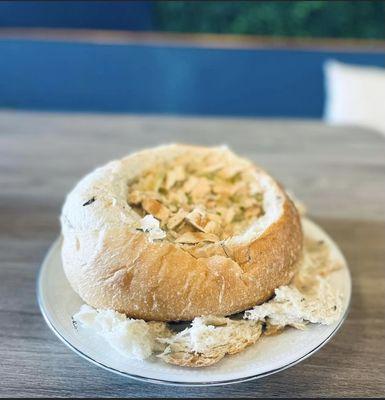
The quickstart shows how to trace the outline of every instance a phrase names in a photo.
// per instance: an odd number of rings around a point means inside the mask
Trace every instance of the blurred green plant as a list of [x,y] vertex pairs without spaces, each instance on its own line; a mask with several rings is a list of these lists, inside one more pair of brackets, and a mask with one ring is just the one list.
[[178,32],[218,33],[297,37],[363,38],[370,39],[385,39],[385,1],[159,1],[154,4],[156,29],[161,31]]

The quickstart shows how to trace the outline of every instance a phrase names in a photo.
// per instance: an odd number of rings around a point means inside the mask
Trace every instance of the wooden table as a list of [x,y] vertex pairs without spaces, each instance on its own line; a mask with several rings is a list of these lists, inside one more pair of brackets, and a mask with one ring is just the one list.
[[[276,120],[185,118],[17,113],[3,111],[0,117],[0,396],[172,396],[176,397],[277,396],[317,396],[332,397],[379,396],[385,393],[385,142],[380,134],[367,130],[349,127],[340,128],[323,126],[320,122]],[[236,151],[263,165],[307,204],[311,217],[330,233],[347,257],[353,277],[353,296],[350,314],[344,326],[331,342],[316,354],[294,367],[264,379],[223,387],[191,388],[176,388],[142,383],[112,374],[86,362],[63,345],[46,326],[36,304],[35,277],[47,249],[59,233],[58,215],[65,195],[82,175],[96,166],[142,147],[175,141],[205,144],[209,145],[227,143]]]

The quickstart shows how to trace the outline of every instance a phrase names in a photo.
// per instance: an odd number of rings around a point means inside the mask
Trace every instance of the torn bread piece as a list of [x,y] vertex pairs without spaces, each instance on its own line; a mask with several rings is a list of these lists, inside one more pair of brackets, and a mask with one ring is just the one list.
[[341,300],[331,288],[326,280],[320,279],[320,285],[319,290],[316,295],[310,295],[302,293],[294,286],[283,286],[275,290],[275,296],[272,300],[245,312],[245,318],[250,320],[261,321],[269,321],[271,325],[282,327],[289,325],[298,329],[303,329],[307,323],[318,323],[327,325],[331,324],[337,320],[340,313],[341,305]]
[[104,338],[110,346],[129,359],[144,360],[156,353],[165,362],[176,365],[194,367],[204,367],[217,362],[227,354],[236,354],[257,341],[262,332],[262,324],[254,321],[234,320],[211,316],[194,318],[190,327],[178,333],[172,332],[166,323],[131,319],[122,314],[112,310],[97,310],[87,305],[83,305],[73,317],[74,327],[81,326],[94,332]]
[[243,351],[246,347],[257,342],[261,335],[268,336],[281,334],[288,325],[298,329],[305,329],[308,323],[332,324],[338,319],[342,307],[340,295],[333,289],[328,280],[328,276],[340,266],[333,261],[327,243],[305,237],[304,253],[298,267],[297,275],[290,285],[278,288],[273,299],[246,312],[243,320],[212,316],[198,317],[193,320],[191,326],[178,333],[170,329],[171,325],[160,322],[147,322],[131,319],[122,314],[109,310],[99,311],[85,305],[74,317],[75,323],[90,327],[104,337],[112,347],[116,349],[123,355],[130,358],[143,359],[155,354],[164,362],[180,366],[193,367],[205,367],[218,362],[225,356]]
[[127,358],[141,360],[148,358],[155,351],[162,351],[165,346],[156,339],[172,336],[172,332],[168,329],[166,324],[157,322],[146,323],[145,321],[141,320],[127,318],[125,315],[112,310],[97,310],[87,305],[83,305],[77,313],[72,317],[76,325],[80,325],[93,331],[104,338],[109,344],[113,348]]
[[315,240],[305,236],[304,241],[304,249],[300,267],[294,277],[292,284],[300,290],[303,291],[311,291],[318,283],[317,277],[325,277],[329,275],[333,272],[341,268],[340,264],[332,261],[329,246],[322,240]]
[[262,324],[257,322],[251,321],[233,320],[229,318],[224,318],[212,316],[196,317],[192,322],[191,327],[186,329],[171,337],[158,340],[167,345],[166,349],[158,357],[168,363],[180,366],[195,367],[202,367],[211,365],[219,361],[227,354],[235,354],[240,352],[257,341],[261,335],[262,331]]
[[333,289],[327,278],[333,271],[338,270],[341,266],[331,260],[330,250],[325,242],[305,237],[304,250],[302,260],[300,261],[298,270],[293,280],[290,285],[278,287],[275,291],[275,297],[271,300],[245,312],[244,318],[250,320],[267,322],[268,327],[267,332],[273,332],[276,330],[281,330],[286,326],[291,326],[303,330],[308,323],[318,323],[328,325],[337,321],[341,312],[342,305],[341,296],[337,291]]

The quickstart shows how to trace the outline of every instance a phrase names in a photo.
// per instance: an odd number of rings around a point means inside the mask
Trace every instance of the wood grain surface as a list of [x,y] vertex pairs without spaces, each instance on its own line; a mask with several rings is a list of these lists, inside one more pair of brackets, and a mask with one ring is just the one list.
[[[3,111],[0,115],[0,396],[113,397],[205,397],[379,397],[385,394],[385,141],[377,132],[351,127],[329,127],[317,122],[308,121],[151,117],[108,115],[18,113]],[[59,233],[58,215],[65,195],[82,175],[99,165],[137,149],[168,142],[186,142],[210,145],[227,143],[236,151],[264,166],[307,205],[310,216],[332,236],[346,255],[353,277],[353,295],[350,314],[343,327],[331,342],[307,360],[281,373],[258,380],[224,387],[182,388],[152,385],[124,378],[103,370],[82,359],[65,347],[46,326],[36,304],[35,279],[41,262],[49,246]]]

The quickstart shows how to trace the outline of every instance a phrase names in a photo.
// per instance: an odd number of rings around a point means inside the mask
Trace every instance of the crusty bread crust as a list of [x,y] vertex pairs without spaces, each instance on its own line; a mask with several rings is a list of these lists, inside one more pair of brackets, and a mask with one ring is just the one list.
[[254,166],[256,179],[263,183],[265,215],[240,235],[201,247],[194,252],[188,252],[178,245],[165,240],[150,241],[146,232],[138,231],[135,227],[141,217],[131,209],[127,202],[128,183],[143,170],[150,168],[159,162],[186,154],[220,152],[228,163],[251,163],[236,156],[226,148],[210,148],[180,145],[169,145],[139,152],[100,168],[83,178],[68,196],[63,207],[61,219],[63,238],[62,255],[63,267],[70,284],[85,302],[96,308],[103,309],[111,308],[134,318],[158,321],[192,320],[195,316],[208,315],[226,316],[252,307],[265,301],[273,295],[275,288],[289,283],[295,272],[295,264],[300,255],[302,247],[302,232],[298,213],[294,205],[282,188],[262,169]]
[[[188,335],[179,338],[177,334],[173,338],[167,337],[164,341],[168,344],[163,353],[157,356],[167,363],[180,366],[197,368],[202,367],[206,367],[216,363],[227,355],[233,355],[243,351],[247,347],[256,343],[262,334],[262,323],[254,321],[236,320],[232,320],[228,318],[209,317],[203,317],[203,321],[207,320],[207,324],[214,328],[210,333],[217,331],[219,334],[216,340],[210,340],[210,344],[199,351],[195,351],[191,346],[191,341]],[[220,335],[222,330],[228,330],[227,334]],[[216,322],[221,324],[218,328]],[[204,340],[204,335],[200,340]],[[187,330],[192,330],[192,327]]]

